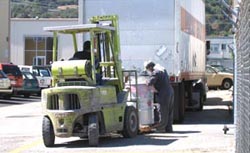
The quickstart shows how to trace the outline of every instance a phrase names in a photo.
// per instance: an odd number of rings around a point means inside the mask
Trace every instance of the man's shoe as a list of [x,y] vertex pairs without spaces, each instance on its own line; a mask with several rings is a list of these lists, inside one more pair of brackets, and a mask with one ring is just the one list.
[[159,124],[158,122],[153,124],[149,127],[153,128],[156,128],[160,126],[160,122]]
[[140,128],[140,133],[147,133],[152,132],[152,127],[146,126]]

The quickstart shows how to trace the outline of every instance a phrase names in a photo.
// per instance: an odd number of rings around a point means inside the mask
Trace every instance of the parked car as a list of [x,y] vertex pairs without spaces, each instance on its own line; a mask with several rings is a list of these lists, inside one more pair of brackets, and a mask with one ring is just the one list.
[[3,96],[4,99],[10,99],[11,95],[12,95],[13,89],[11,85],[11,81],[10,80],[5,73],[1,70],[0,71],[0,95]]
[[0,70],[1,70],[7,75],[11,82],[12,88],[13,86],[13,90],[14,94],[19,88],[22,88],[23,84],[23,79],[22,74],[20,70],[17,65],[10,63],[0,63]]
[[28,72],[22,72],[22,73],[24,80],[22,88],[19,88],[19,90],[17,92],[18,95],[24,95],[25,99],[26,98],[30,97],[30,95],[35,94],[39,94],[40,92],[40,88],[38,82],[38,81],[34,75],[32,73]]
[[224,72],[233,73],[233,69],[227,68],[221,65],[209,65],[211,66],[218,69],[219,71]]
[[221,89],[226,89],[224,90],[230,89],[233,85],[233,75],[232,73],[222,72],[221,72],[217,69],[211,66],[208,66],[207,64],[206,69],[207,84],[209,88],[216,87],[216,88],[219,87]]
[[47,88],[51,86],[51,79],[52,81],[51,73],[49,68],[44,66],[34,66],[22,65],[17,66],[19,67],[21,71],[26,72],[30,72],[37,78],[39,85],[40,88],[42,89]]

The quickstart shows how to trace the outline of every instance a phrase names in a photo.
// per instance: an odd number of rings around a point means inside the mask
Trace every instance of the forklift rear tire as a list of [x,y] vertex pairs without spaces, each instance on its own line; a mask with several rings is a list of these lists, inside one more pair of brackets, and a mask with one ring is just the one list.
[[99,144],[99,125],[98,118],[97,114],[93,114],[89,116],[88,131],[88,137],[89,145],[93,147],[98,146]]
[[127,108],[126,106],[124,121],[124,128],[122,134],[125,138],[132,138],[136,136],[138,132],[139,128],[138,115],[134,107],[130,106],[128,106]]
[[43,140],[44,144],[46,147],[50,147],[54,146],[55,138],[55,136],[52,123],[48,117],[43,117],[42,132]]

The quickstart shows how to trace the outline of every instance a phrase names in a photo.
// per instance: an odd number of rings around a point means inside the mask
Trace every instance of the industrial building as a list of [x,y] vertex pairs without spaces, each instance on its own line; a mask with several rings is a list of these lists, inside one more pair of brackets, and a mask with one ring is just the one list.
[[207,57],[207,64],[214,65],[221,65],[228,68],[233,68],[233,59],[234,45],[234,40],[233,36],[227,36],[229,37],[224,36],[224,37],[217,36],[215,37],[207,37],[207,40],[210,41],[210,53]]
[[[78,19],[43,19],[35,18],[31,19],[17,18],[12,18],[11,21],[11,51],[10,61],[15,64],[22,65],[49,65],[52,60],[53,33],[45,32],[42,27],[55,26],[60,26],[67,25],[78,24]],[[66,36],[58,35],[58,47],[59,53],[58,58],[68,59],[72,56],[70,52],[67,52],[67,50],[72,50],[71,46],[73,46],[72,41],[71,42],[72,36]],[[81,47],[83,46],[78,46]]]

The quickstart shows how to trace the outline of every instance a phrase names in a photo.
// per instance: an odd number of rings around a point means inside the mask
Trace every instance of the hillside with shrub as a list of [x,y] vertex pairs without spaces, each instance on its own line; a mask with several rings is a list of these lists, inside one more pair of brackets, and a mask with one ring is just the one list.
[[11,0],[11,17],[14,18],[33,18],[37,17],[42,18],[77,18],[78,16],[78,0]]
[[[206,4],[206,31],[207,35],[212,36],[227,36],[232,34],[231,27],[232,29],[232,23],[226,18],[222,12],[222,4],[217,0],[205,0]],[[225,1],[229,4],[232,4],[232,1],[230,0]]]
[[[78,0],[11,0],[11,14],[12,18],[37,18],[35,17],[44,18],[77,18],[78,16]],[[206,6],[206,29],[207,35],[211,36],[214,35],[219,36],[226,36],[232,34],[231,29],[232,25],[227,18],[225,18],[222,12],[221,5],[218,0],[205,0]],[[231,0],[227,0],[228,3],[231,4]]]

